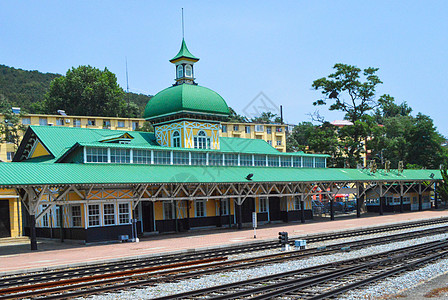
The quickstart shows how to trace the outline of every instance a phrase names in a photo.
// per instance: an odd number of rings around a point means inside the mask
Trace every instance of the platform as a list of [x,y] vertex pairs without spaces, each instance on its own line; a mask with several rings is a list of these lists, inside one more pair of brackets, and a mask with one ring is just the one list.
[[162,254],[187,251],[193,249],[203,249],[251,242],[278,238],[278,232],[283,231],[288,232],[290,237],[306,236],[311,234],[326,233],[405,222],[435,218],[448,217],[448,210],[431,210],[433,211],[411,212],[400,214],[386,214],[382,216],[367,214],[360,218],[351,216],[338,218],[334,221],[318,220],[308,221],[304,224],[296,223],[268,224],[257,229],[257,239],[254,239],[254,231],[250,228],[244,228],[240,230],[224,228],[197,231],[196,230],[185,233],[157,235],[143,238],[139,243],[124,243],[97,245],[84,245],[73,242],[61,242],[54,240],[39,240],[39,251],[31,251],[28,243],[24,243],[23,237],[15,243],[13,239],[6,243],[0,243],[0,274],[15,273],[26,271],[49,269],[60,267],[86,265],[90,263],[112,261]]

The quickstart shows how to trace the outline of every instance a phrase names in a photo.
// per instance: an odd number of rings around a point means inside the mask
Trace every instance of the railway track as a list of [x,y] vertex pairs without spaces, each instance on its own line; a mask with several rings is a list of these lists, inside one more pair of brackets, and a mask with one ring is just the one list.
[[[208,250],[191,251],[186,253],[156,256],[142,259],[131,259],[124,261],[96,264],[92,264],[88,266],[72,268],[49,270],[44,271],[7,276],[0,278],[0,288],[9,286],[50,281],[90,276],[98,274],[112,273],[120,271],[131,270],[135,270],[166,265],[206,259],[257,251],[278,248],[278,240],[265,241],[252,243],[245,245],[231,246]],[[308,244],[317,242],[333,240],[344,238],[405,229],[448,223],[448,218],[438,218],[429,220],[379,226],[328,234],[322,234],[306,237]],[[290,245],[294,245],[295,239],[290,239]]]
[[426,264],[444,257],[448,257],[448,241],[442,240],[367,256],[288,272],[207,288],[164,297],[155,298],[159,300],[172,299],[260,299],[327,299],[370,283]]
[[[438,227],[414,232],[403,233],[381,237],[366,239],[359,241],[340,243],[328,246],[261,256],[251,258],[220,262],[215,262],[203,260],[166,265],[164,268],[158,267],[147,268],[131,271],[121,271],[105,274],[76,278],[54,280],[28,285],[18,285],[11,282],[8,287],[0,288],[0,299],[10,299],[28,297],[38,297],[43,296],[47,299],[61,299],[119,290],[149,285],[155,285],[164,282],[202,276],[215,273],[276,263],[318,255],[330,254],[344,250],[352,250],[374,245],[382,244],[448,232],[448,226]],[[199,266],[193,266],[197,264],[204,264]],[[183,267],[182,269],[172,269]],[[165,271],[162,269],[171,269]]]

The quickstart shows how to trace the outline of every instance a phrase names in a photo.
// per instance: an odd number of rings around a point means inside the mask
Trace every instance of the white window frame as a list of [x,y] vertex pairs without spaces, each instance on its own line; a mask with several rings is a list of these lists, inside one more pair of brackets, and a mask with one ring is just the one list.
[[[115,203],[111,203],[110,202],[106,203],[103,203],[102,206],[102,216],[103,226],[112,226],[116,225],[116,208]],[[112,212],[110,212],[110,211],[106,213],[106,206],[111,206],[112,208]],[[106,217],[113,217],[113,223],[109,223],[110,220],[108,219],[106,223]]]
[[269,202],[267,197],[259,197],[258,200],[258,212],[261,213],[268,213],[269,211]]
[[227,133],[227,125],[221,125],[221,129],[223,133]]
[[[131,222],[132,215],[131,214],[130,203],[128,202],[118,202],[117,205],[118,215],[117,222],[118,220],[118,225],[130,224]],[[122,222],[122,217],[127,217],[127,222]],[[127,212],[122,212],[122,208],[124,208],[127,207]]]
[[194,138],[194,148],[197,149],[210,149],[211,147],[211,139],[204,130],[200,130]]
[[[70,219],[71,227],[75,227],[77,228],[82,227],[82,210],[81,205],[73,205],[71,206],[70,207]],[[73,208],[76,208],[74,207],[79,208],[79,215],[74,215],[74,211]],[[74,221],[75,219],[80,221],[79,222],[79,225],[76,225],[76,223],[79,221]]]
[[81,127],[81,120],[76,118],[74,119],[73,120],[73,127]]
[[[196,200],[195,199],[194,204],[195,217],[205,217],[207,216],[206,207],[206,200]],[[201,206],[203,207],[201,209],[197,209]]]
[[119,121],[121,120],[117,121],[117,128],[124,128],[125,126],[125,121]]
[[[175,211],[174,207],[174,203],[170,201],[163,201],[163,220],[173,220],[174,218]],[[169,207],[169,210],[167,211],[166,206],[167,207]],[[167,217],[167,212],[170,214],[170,216],[168,215]]]
[[257,132],[264,132],[264,125],[258,124],[256,125],[255,126],[254,131]]
[[29,117],[23,117],[22,120],[22,125],[31,125],[31,118]]
[[178,79],[184,77],[184,69],[183,64],[182,66],[181,64],[177,66],[177,71],[176,69],[177,73],[176,71],[177,77]]
[[181,135],[179,131],[180,130],[175,130],[172,135],[172,147],[181,147]]
[[192,78],[193,76],[193,69],[191,65],[187,64],[185,67],[185,77],[187,77]]
[[[87,207],[87,220],[86,220],[88,228],[89,227],[98,227],[102,226],[101,210],[101,206],[98,202],[98,204],[88,204]],[[97,208],[97,214],[91,214],[91,212],[90,207],[94,207],[95,205]],[[97,218],[98,224],[91,224],[91,219],[93,216],[95,219],[94,218],[94,222]],[[96,221],[95,223],[97,223]]]
[[[228,216],[230,213],[230,204],[229,199],[222,199],[220,203],[219,207],[217,207],[217,212],[216,210],[217,216],[223,215],[221,216]],[[221,211],[222,213],[222,214],[220,213]]]
[[251,133],[251,129],[250,126],[245,126],[245,132],[246,134],[250,134]]

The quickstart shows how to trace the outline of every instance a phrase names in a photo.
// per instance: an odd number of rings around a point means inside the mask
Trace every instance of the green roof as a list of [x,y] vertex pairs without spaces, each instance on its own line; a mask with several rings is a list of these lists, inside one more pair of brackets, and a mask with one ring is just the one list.
[[170,62],[172,62],[180,58],[188,58],[197,61],[200,59],[196,57],[188,50],[188,49],[184,39],[182,39],[182,42],[181,47],[178,53],[175,57],[170,60]]
[[[28,160],[30,162],[45,162],[52,163],[60,159],[64,161],[63,156],[70,150],[74,150],[74,145],[89,147],[119,148],[126,149],[141,149],[187,151],[212,152],[233,153],[262,154],[269,155],[292,156],[330,157],[329,155],[321,154],[308,154],[301,152],[289,153],[279,152],[265,141],[258,139],[250,139],[231,137],[220,137],[220,150],[204,149],[176,148],[160,146],[156,141],[154,133],[135,131],[128,132],[126,131],[103,129],[96,129],[56,126],[41,126],[31,125],[28,130],[32,130],[54,157],[54,160],[49,156]],[[101,141],[119,137],[127,133],[134,137],[126,144],[106,142]]]
[[230,111],[224,99],[217,93],[210,89],[198,85],[186,84],[181,84],[164,89],[151,98],[147,103],[143,117],[146,119],[152,119],[182,112],[187,112],[228,116],[230,115]]
[[433,180],[441,180],[442,178],[439,170],[405,170],[400,174],[396,170],[386,173],[382,170],[372,175],[368,170],[348,169],[338,169],[332,168],[328,169],[257,167],[179,166],[108,164],[41,164],[21,162],[17,163],[12,163],[0,163],[0,186],[4,187],[22,185],[50,185],[73,184],[109,184],[174,183],[226,183],[249,182],[244,178],[250,173],[254,174],[252,182],[308,182],[347,181],[351,182],[362,181],[385,181],[389,182],[400,181],[429,181],[433,173]]

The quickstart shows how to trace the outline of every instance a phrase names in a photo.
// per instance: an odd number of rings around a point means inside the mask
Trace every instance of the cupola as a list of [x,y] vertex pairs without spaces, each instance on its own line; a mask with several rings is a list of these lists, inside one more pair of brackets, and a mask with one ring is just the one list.
[[176,83],[173,85],[188,84],[196,84],[194,81],[194,69],[193,64],[200,60],[190,53],[188,49],[184,39],[182,39],[181,47],[178,53],[175,57],[169,61],[174,64],[176,68],[176,80],[175,78]]

